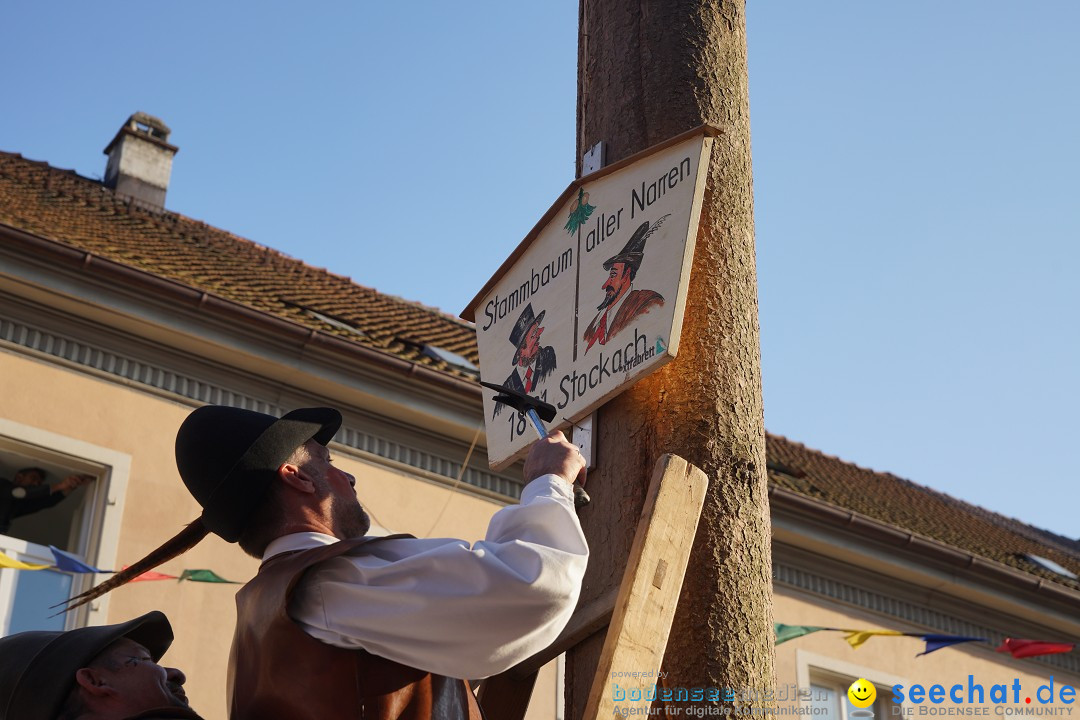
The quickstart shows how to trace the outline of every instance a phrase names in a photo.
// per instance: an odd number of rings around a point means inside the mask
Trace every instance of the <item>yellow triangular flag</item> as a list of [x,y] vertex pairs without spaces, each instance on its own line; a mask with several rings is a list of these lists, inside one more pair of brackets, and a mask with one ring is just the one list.
[[13,559],[0,551],[0,568],[5,568],[31,570],[40,570],[51,566],[47,564],[38,564],[26,563]]
[[863,644],[871,637],[876,636],[902,636],[903,633],[896,631],[885,631],[851,631],[845,636],[845,640],[855,649],[859,648]]

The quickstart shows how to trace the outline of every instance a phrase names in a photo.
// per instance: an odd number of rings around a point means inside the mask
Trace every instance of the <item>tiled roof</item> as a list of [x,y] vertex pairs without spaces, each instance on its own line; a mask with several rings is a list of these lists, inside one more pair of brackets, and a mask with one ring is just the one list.
[[970,553],[1079,590],[1080,583],[1038,566],[1025,558],[1025,554],[1037,555],[1051,560],[1080,576],[1080,542],[1039,529],[890,474],[869,470],[809,448],[780,436],[769,434],[766,439],[770,481],[781,488],[843,508]]
[[[423,352],[425,344],[447,350],[478,364],[474,327],[457,318],[419,304],[385,294],[204,223],[173,212],[152,210],[116,195],[99,182],[13,154],[0,152],[0,224],[168,279],[278,317],[452,375],[471,377],[465,371]],[[355,333],[333,321],[360,330]]]
[[[0,223],[39,237],[49,239],[299,324],[454,376],[473,377],[423,352],[423,345],[437,346],[479,363],[473,325],[416,303],[389,296],[237,236],[175,213],[149,210],[114,195],[99,182],[0,151]],[[774,485],[1076,589],[1080,584],[1032,564],[1023,554],[1041,555],[1080,575],[1080,543],[988,511],[892,475],[864,469],[770,433],[766,439],[770,480]],[[359,330],[361,335],[336,325],[333,320]],[[312,311],[331,319],[330,324],[318,318]]]

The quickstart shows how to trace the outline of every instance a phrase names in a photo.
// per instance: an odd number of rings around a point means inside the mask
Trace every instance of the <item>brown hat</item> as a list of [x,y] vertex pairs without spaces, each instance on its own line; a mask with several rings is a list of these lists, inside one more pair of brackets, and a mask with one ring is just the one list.
[[159,611],[153,611],[122,624],[87,627],[64,632],[48,631],[24,632],[0,639],[0,720],[54,720],[72,689],[77,671],[87,665],[117,639],[128,638],[144,646],[156,663],[173,642],[173,632],[167,617]]

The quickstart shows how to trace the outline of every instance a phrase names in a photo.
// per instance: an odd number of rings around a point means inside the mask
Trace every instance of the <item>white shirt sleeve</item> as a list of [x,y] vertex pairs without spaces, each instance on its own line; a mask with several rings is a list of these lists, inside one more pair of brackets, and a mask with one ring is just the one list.
[[546,475],[531,482],[523,489],[520,504],[503,508],[492,516],[485,540],[470,546],[466,541],[442,539],[387,539],[362,547],[360,555],[335,557],[311,569],[294,595],[288,614],[311,636],[337,647],[364,649],[376,655],[437,674],[460,678],[478,679],[502,672],[551,644],[566,625],[576,605],[589,551],[575,512],[571,486],[556,475]]

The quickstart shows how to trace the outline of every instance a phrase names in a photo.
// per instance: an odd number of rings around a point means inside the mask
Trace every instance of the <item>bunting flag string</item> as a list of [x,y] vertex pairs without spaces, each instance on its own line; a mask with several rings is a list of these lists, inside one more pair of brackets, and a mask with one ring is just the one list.
[[[907,633],[896,631],[842,628],[774,623],[777,645],[815,632],[826,631],[844,633],[844,640],[856,650],[872,637],[879,636],[912,637],[921,639],[925,644],[925,650],[914,657],[920,657],[944,648],[963,643],[973,642],[992,643],[988,638],[927,633]],[[1007,638],[995,651],[1010,654],[1015,658],[1028,658],[1051,654],[1071,652],[1077,647],[1075,643]]]
[[[77,574],[112,574],[117,571],[98,569],[86,563],[76,556],[50,545],[49,548],[54,558],[54,564],[23,562],[0,552],[0,569],[25,570],[29,571],[52,570]],[[244,584],[240,582],[227,580],[210,569],[186,569],[178,576],[149,571],[138,576],[131,582],[169,580],[224,584]]]

